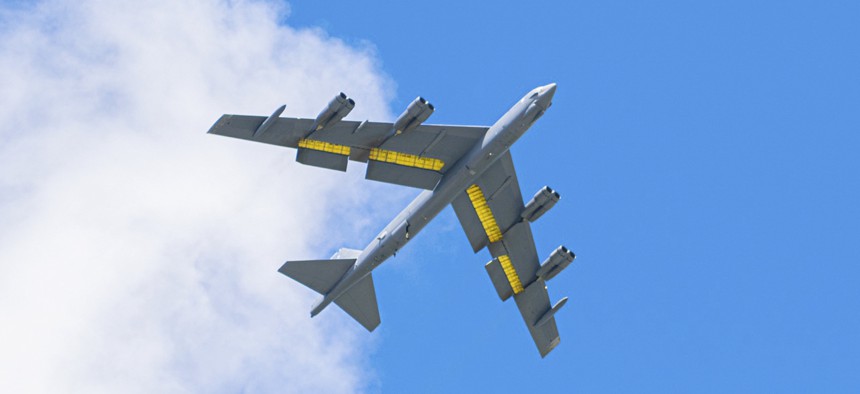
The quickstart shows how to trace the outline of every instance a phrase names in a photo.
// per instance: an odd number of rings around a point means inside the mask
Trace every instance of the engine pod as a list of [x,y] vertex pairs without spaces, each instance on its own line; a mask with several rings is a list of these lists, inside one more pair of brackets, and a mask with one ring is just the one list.
[[546,281],[547,281],[553,278],[566,268],[575,258],[575,254],[564,246],[559,246],[541,265],[536,274],[536,276],[540,277]]
[[399,134],[413,130],[429,118],[436,108],[422,97],[419,96],[411,102],[405,111],[398,117],[393,126],[395,134]]
[[318,131],[338,122],[351,112],[355,105],[355,102],[345,94],[341,92],[333,98],[323,110],[316,117],[311,131]]
[[543,186],[526,205],[521,213],[521,217],[529,222],[533,222],[551,209],[560,199],[560,195],[548,186]]

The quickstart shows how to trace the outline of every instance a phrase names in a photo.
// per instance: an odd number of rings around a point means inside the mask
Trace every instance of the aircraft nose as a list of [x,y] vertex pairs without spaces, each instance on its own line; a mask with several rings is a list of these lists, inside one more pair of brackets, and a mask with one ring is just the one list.
[[556,90],[556,83],[551,83],[546,85],[541,88],[541,92],[540,96],[538,100],[538,104],[542,106],[544,109],[548,109],[551,104],[552,99]]

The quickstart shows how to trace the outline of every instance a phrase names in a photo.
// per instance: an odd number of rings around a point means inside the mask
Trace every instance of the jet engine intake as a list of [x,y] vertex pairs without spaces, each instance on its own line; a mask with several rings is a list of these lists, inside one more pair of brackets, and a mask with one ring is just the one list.
[[433,105],[428,102],[424,98],[419,96],[409,104],[407,108],[397,119],[394,123],[395,134],[399,134],[410,131],[417,127],[426,120],[428,119],[435,109]]
[[354,100],[348,97],[342,91],[332,99],[328,104],[325,109],[319,113],[315,120],[312,131],[318,131],[338,122],[342,119],[354,108],[355,104]]
[[560,200],[560,195],[547,186],[543,186],[526,205],[521,214],[522,218],[531,222],[535,221],[555,205]]
[[563,246],[559,246],[541,265],[536,274],[539,277],[546,281],[547,281],[553,278],[568,266],[575,258],[575,254]]

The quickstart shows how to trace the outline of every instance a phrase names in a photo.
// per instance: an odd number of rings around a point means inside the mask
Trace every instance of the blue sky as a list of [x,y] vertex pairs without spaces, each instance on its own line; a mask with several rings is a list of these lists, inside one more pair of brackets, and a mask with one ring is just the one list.
[[[378,346],[369,360],[384,392],[519,391],[580,392],[617,391],[860,391],[860,269],[857,264],[860,253],[860,158],[860,55],[860,6],[853,2],[528,2],[489,4],[440,1],[429,3],[293,3],[287,24],[318,28],[353,45],[373,45],[382,70],[397,84],[391,111],[397,113],[419,94],[436,104],[433,123],[490,124],[531,87],[558,82],[553,108],[512,149],[526,199],[545,183],[562,193],[562,202],[533,226],[539,253],[545,256],[559,244],[567,245],[579,256],[571,268],[549,283],[551,298],[571,297],[558,319],[563,342],[551,355],[541,361],[513,304],[499,302],[483,269],[488,253],[473,255],[451,209],[445,211],[405,250],[375,273],[383,322],[377,332]],[[373,213],[380,229],[399,207]],[[373,233],[347,246],[363,247]]]
[[[0,2],[0,187],[0,317],[0,391],[21,392],[631,392],[860,392],[860,267],[860,188],[857,152],[860,142],[860,6],[852,2],[522,2],[470,3],[450,1],[400,3],[219,1],[122,3],[93,0],[50,0],[35,2]],[[563,341],[545,360],[540,358],[513,302],[499,302],[484,268],[489,253],[473,254],[451,209],[445,211],[401,252],[374,273],[383,324],[371,334],[333,307],[311,320],[307,313],[318,295],[275,272],[285,259],[325,259],[339,247],[362,248],[418,191],[363,180],[363,166],[354,162],[347,174],[300,166],[292,151],[204,134],[221,113],[266,114],[286,102],[285,116],[313,116],[339,90],[357,99],[352,119],[390,120],[419,94],[437,106],[431,123],[491,124],[528,90],[557,81],[554,105],[512,149],[524,197],[549,184],[563,199],[532,227],[541,258],[563,243],[579,255],[575,263],[548,284],[551,298],[571,297],[557,319]]]

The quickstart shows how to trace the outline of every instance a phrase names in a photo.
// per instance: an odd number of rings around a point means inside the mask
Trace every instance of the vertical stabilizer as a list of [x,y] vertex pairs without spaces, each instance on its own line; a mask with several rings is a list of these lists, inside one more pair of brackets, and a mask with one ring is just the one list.
[[354,249],[344,248],[340,248],[330,259],[357,259],[361,255],[363,251]]

